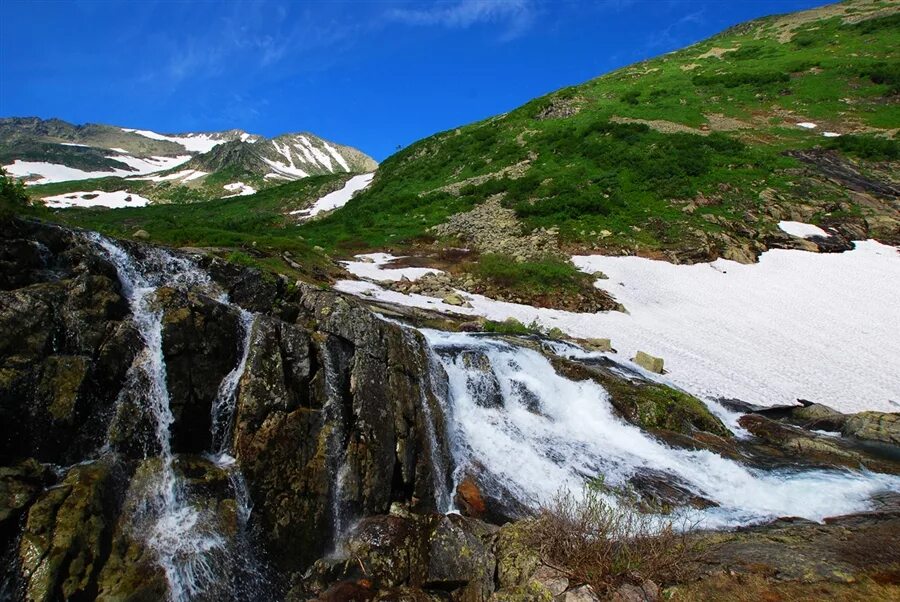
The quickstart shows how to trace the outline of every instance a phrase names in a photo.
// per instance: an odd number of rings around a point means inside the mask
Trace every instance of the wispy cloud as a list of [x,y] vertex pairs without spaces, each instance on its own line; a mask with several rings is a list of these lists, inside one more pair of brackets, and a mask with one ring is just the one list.
[[437,26],[452,29],[465,29],[475,25],[486,24],[502,27],[501,39],[505,40],[512,39],[526,32],[533,24],[536,12],[535,3],[531,0],[456,0],[452,1],[436,3],[425,8],[396,8],[389,11],[386,16],[390,20],[413,26]]

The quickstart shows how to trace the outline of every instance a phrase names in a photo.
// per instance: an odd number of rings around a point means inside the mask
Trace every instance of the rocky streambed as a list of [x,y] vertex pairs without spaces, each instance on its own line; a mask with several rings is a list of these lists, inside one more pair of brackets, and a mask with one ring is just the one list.
[[[582,600],[604,595],[654,600],[663,588],[696,593],[697,584],[744,573],[777,580],[844,584],[876,574],[894,588],[900,555],[887,549],[867,556],[854,541],[898,533],[897,415],[842,416],[816,406],[771,412],[743,406],[737,435],[726,426],[736,409],[711,411],[702,401],[606,360],[576,357],[540,338],[507,338],[415,327],[436,321],[400,308],[366,306],[359,300],[217,260],[33,222],[15,221],[4,228],[0,244],[0,526],[4,572],[1,598],[19,600],[257,600],[261,599],[398,600]],[[589,480],[612,502],[627,499],[649,515],[690,518],[715,549],[697,568],[692,584],[653,583],[637,574],[610,592],[592,591],[520,535],[535,510],[564,488],[576,492]]]

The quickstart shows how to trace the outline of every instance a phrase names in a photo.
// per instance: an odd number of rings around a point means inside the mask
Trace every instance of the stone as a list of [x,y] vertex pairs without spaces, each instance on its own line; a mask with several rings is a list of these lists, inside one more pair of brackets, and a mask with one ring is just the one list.
[[846,423],[848,416],[825,405],[813,403],[809,405],[797,408],[791,409],[791,418],[801,422],[806,428],[816,430],[840,431]]
[[467,476],[457,485],[455,500],[461,511],[466,516],[477,518],[484,518],[487,509],[485,501],[475,480],[471,476]]
[[599,599],[589,585],[583,585],[565,592],[553,598],[555,602],[599,602]]
[[146,241],[150,239],[150,233],[143,229],[138,229],[132,234],[132,238],[142,241]]
[[584,348],[589,351],[598,352],[610,352],[614,351],[611,344],[611,339],[607,338],[592,338],[590,339],[581,339],[577,341]]
[[642,351],[638,351],[633,359],[636,364],[647,370],[661,375],[664,371],[663,367],[664,363],[663,359],[658,357],[653,356]]
[[466,302],[461,296],[455,293],[451,293],[446,295],[442,297],[442,301],[450,305],[457,306],[463,306]]
[[843,424],[842,435],[860,440],[900,445],[900,413],[887,413],[868,411],[848,416]]

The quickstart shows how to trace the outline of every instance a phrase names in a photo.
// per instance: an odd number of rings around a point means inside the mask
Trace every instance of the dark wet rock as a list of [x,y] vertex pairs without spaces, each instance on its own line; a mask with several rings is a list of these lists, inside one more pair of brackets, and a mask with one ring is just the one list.
[[749,414],[740,418],[739,424],[764,442],[782,450],[793,457],[799,462],[807,462],[827,466],[840,466],[857,469],[866,469],[880,472],[895,473],[900,472],[900,465],[894,462],[873,456],[838,438],[825,436],[817,436],[802,429],[774,421],[758,415]]
[[44,488],[55,481],[55,476],[48,466],[42,464],[31,458],[12,466],[0,467],[0,546],[5,547],[7,542],[12,540],[18,529],[20,519]]
[[497,479],[492,478],[480,465],[472,465],[457,486],[454,496],[454,500],[462,513],[467,516],[484,520],[494,524],[502,525],[515,520],[531,516],[533,511],[517,500],[513,494]]
[[686,484],[680,482],[671,475],[663,472],[645,468],[640,470],[629,479],[629,484],[643,505],[651,512],[667,512],[675,508],[688,506],[699,509],[703,509],[717,506],[718,504],[690,490]]
[[900,187],[890,182],[879,180],[864,174],[851,162],[835,151],[819,149],[811,149],[807,150],[794,150],[786,153],[811,167],[829,179],[844,187],[857,192],[870,193],[880,196],[890,198],[900,197]]
[[240,355],[243,342],[238,312],[233,308],[196,293],[169,288],[159,288],[153,303],[162,310],[162,344],[171,409],[175,419],[172,431],[172,446],[174,451],[194,453],[210,449],[211,408],[217,397],[219,384],[234,366]]
[[477,350],[464,350],[459,353],[458,360],[468,369],[467,376],[467,387],[479,406],[491,408],[503,408],[504,402],[499,382],[494,372],[490,361],[484,352]]
[[[329,571],[330,575],[325,579],[336,579],[344,583],[365,578],[374,590],[391,590],[395,588],[412,588],[449,596],[453,600],[486,600],[494,590],[494,574],[496,561],[491,547],[497,529],[479,521],[455,515],[431,515],[392,516],[378,516],[362,519],[346,542],[350,560],[341,564],[317,563],[314,571]],[[309,583],[317,582],[314,575]]]

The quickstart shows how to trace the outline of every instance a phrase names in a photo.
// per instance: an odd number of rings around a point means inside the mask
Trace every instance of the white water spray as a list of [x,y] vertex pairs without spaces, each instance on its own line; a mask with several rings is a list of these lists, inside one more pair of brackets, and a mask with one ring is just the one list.
[[[626,487],[630,478],[644,471],[660,472],[693,493],[719,504],[690,517],[707,527],[733,526],[783,516],[798,516],[814,520],[866,509],[871,495],[884,490],[900,491],[900,477],[842,470],[756,470],[710,452],[671,448],[615,415],[605,390],[593,381],[573,382],[557,374],[548,360],[539,353],[485,337],[422,330],[449,377],[448,412],[457,479],[470,467],[479,464],[490,478],[524,504],[534,507],[551,500],[560,490],[581,491],[585,480],[601,475],[613,487]],[[488,359],[502,398],[501,408],[483,403],[483,371],[466,364],[460,352],[476,350]]]
[[[135,532],[142,537],[153,551],[167,578],[170,600],[177,602],[189,600],[207,592],[218,579],[219,556],[224,555],[227,541],[216,532],[213,519],[191,503],[175,472],[170,430],[174,421],[166,381],[166,369],[162,349],[162,310],[152,307],[156,292],[160,286],[200,287],[207,290],[214,296],[218,296],[209,276],[188,259],[172,255],[160,249],[148,248],[142,262],[146,269],[141,269],[127,252],[110,240],[92,232],[88,237],[103,250],[116,268],[124,296],[130,305],[133,321],[145,346],[135,359],[127,376],[126,388],[143,401],[144,408],[153,420],[155,440],[160,462],[149,482],[149,488],[132,519]],[[225,398],[223,412],[233,408],[234,391],[246,358],[246,349],[240,365],[227,376],[220,389]]]

